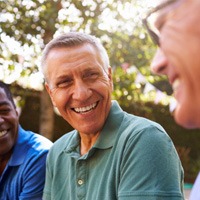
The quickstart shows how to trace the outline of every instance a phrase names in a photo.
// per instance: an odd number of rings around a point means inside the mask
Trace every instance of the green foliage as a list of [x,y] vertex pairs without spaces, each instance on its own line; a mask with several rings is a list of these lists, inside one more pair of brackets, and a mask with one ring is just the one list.
[[17,0],[19,1],[13,0],[9,0],[7,1],[0,1],[1,13],[2,16],[5,17],[4,20],[1,20],[1,28],[4,33],[9,36],[13,38],[17,41],[21,42],[22,45],[26,44],[33,45],[33,37],[37,38],[37,37],[41,38],[46,30],[52,32],[52,28],[55,33],[55,19],[57,19],[58,11],[58,7],[61,1],[55,1],[51,0],[45,1],[33,1]]
[[[25,63],[20,63],[23,70],[22,75],[29,74],[24,72],[27,68],[33,72],[37,70],[36,61],[40,54],[44,46],[57,32],[76,31],[84,31],[95,35],[101,39],[110,57],[110,62],[112,66],[119,66],[125,62],[136,65],[138,68],[148,66],[153,53],[155,49],[145,32],[141,26],[141,22],[137,8],[139,8],[137,1],[126,0],[126,3],[117,0],[113,1],[88,1],[72,0],[68,1],[56,0],[41,0],[35,1],[17,0],[10,0],[6,1],[0,1],[0,13],[1,17],[0,32],[0,44],[3,52],[10,52],[11,54],[3,54],[2,56],[4,60],[12,60],[14,65],[20,60],[14,59],[12,55],[18,56],[21,53],[27,66],[22,65]],[[11,50],[5,46],[9,38],[17,41],[23,53]],[[133,9],[134,14],[134,19],[130,17],[127,18],[124,11],[127,7]],[[30,56],[25,56],[27,52],[31,52]],[[148,46],[152,46],[151,50]],[[106,22],[110,20],[110,23]]]
[[[150,102],[154,102],[157,95],[157,89],[154,87],[151,91],[145,92],[145,88],[148,82],[147,74],[145,77],[144,73],[148,74],[148,71],[144,70],[142,69],[144,68],[140,68],[140,72],[135,66],[131,66],[127,63],[123,63],[121,67],[118,67],[114,68],[113,76],[114,88],[113,94],[113,98],[118,100],[122,105],[127,107],[139,102],[143,103]],[[165,101],[161,101],[161,103],[168,104],[168,103],[170,99],[171,98],[166,95]],[[144,80],[139,82],[136,79],[139,73],[142,76]],[[142,70],[144,74],[141,73]]]
[[120,67],[118,67],[114,70],[113,75],[114,88],[113,95],[113,99],[117,99],[121,105],[127,106],[127,107],[135,102],[140,101],[140,94],[142,94],[142,87],[139,83],[138,85],[134,83],[135,77],[136,77],[136,73],[128,73]]

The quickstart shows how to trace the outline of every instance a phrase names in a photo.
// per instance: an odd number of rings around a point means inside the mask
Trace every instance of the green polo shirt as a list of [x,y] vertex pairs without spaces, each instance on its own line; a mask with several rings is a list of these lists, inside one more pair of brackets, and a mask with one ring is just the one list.
[[116,101],[113,101],[110,112],[102,131],[97,141],[87,154],[80,156],[79,149],[80,140],[79,133],[75,130],[65,135],[55,142],[48,155],[47,162],[46,181],[43,196],[43,200],[123,200],[179,200],[183,199],[183,173],[181,164],[177,153],[171,140],[161,126],[149,120],[126,113],[121,109]]

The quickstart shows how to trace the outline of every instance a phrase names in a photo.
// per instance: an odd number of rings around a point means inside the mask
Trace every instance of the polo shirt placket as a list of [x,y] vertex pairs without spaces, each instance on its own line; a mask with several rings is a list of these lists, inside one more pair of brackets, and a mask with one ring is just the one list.
[[87,176],[87,172],[86,161],[82,159],[78,159],[80,160],[77,160],[76,167],[76,175],[77,179],[76,177],[77,184],[76,182],[77,188],[77,199],[81,199],[79,200],[85,199],[86,193]]

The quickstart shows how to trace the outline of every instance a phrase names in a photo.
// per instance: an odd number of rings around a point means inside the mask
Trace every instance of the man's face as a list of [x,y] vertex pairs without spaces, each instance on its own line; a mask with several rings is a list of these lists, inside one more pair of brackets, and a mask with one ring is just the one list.
[[0,157],[5,156],[11,152],[14,145],[15,144],[18,132],[18,114],[12,103],[9,100],[6,95],[5,91],[1,88],[0,89]]
[[177,100],[177,107],[175,111],[175,119],[177,123],[185,127],[190,128],[200,128],[200,94],[199,90],[200,84],[200,23],[200,0],[181,0],[176,3],[171,5],[167,8],[168,12],[165,12],[165,8],[158,17],[156,22],[160,30],[160,47],[157,52],[153,60],[151,67],[152,71],[159,74],[163,74],[167,75],[170,82],[172,86],[174,91],[174,95]]
[[73,127],[81,133],[88,134],[96,134],[102,129],[110,109],[111,103],[112,82],[111,71],[105,71],[103,64],[96,50],[89,44],[76,47],[65,48],[65,47],[52,49],[49,54],[46,61],[48,79],[46,86],[47,90],[49,93],[53,103],[58,109],[63,118]]

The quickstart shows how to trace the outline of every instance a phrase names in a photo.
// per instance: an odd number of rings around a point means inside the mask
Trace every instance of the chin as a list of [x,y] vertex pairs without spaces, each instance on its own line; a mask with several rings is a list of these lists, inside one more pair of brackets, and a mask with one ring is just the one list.
[[176,109],[175,114],[175,120],[177,124],[187,129],[193,129],[200,128],[200,123],[197,123],[195,117],[194,119],[194,114],[193,116],[189,116],[187,113],[187,115],[179,113]]

